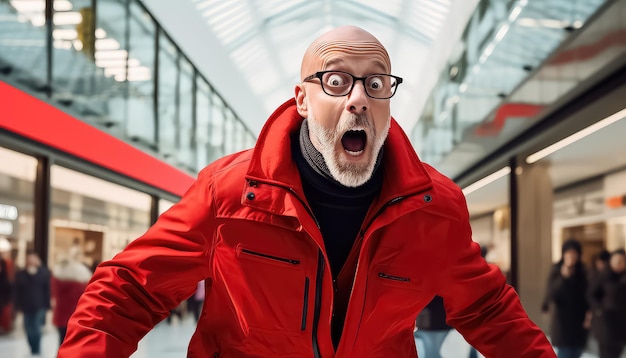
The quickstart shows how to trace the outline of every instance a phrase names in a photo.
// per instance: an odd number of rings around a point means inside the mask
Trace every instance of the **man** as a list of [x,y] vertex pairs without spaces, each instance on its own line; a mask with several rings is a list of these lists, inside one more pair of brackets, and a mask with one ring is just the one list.
[[188,357],[416,357],[416,351],[412,333],[416,316],[437,293],[445,299],[450,324],[464,334],[468,341],[489,357],[555,357],[543,333],[527,318],[513,289],[505,285],[501,272],[485,263],[471,237],[467,209],[460,189],[449,180],[419,161],[408,139],[390,115],[390,101],[402,79],[391,75],[390,56],[374,36],[357,27],[341,27],[324,34],[307,49],[301,67],[302,82],[295,87],[295,99],[285,103],[269,118],[254,149],[220,159],[203,170],[190,190],[143,236],[110,261],[101,264],[72,317],[59,357],[126,357],[136,349],[137,341],[168,314],[169,310],[192,294],[199,280],[207,280],[204,308],[188,350]]
[[548,313],[552,308],[550,333],[552,345],[557,349],[557,358],[578,358],[582,355],[587,343],[588,331],[591,324],[591,313],[586,295],[588,288],[587,273],[584,265],[581,260],[582,254],[582,245],[575,239],[567,239],[562,246],[562,258],[554,264],[548,278],[546,293],[542,307],[542,311]]
[[46,312],[50,307],[50,273],[48,269],[42,265],[40,258],[34,251],[28,251],[26,258],[26,268],[16,273],[16,306],[23,314],[23,324],[27,339],[32,355],[39,355],[41,351],[42,327],[45,323],[45,318]]

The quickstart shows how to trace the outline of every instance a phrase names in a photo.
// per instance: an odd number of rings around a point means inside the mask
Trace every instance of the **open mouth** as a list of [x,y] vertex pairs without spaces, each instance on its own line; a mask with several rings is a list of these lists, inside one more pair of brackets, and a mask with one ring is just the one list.
[[367,138],[367,133],[363,130],[348,130],[342,137],[341,142],[344,148],[349,154],[354,155],[358,155],[362,153],[366,146]]

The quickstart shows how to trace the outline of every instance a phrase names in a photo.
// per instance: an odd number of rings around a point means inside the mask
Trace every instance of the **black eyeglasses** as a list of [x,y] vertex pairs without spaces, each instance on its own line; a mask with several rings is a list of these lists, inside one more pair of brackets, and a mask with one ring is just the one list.
[[322,89],[329,96],[339,97],[348,95],[353,89],[357,81],[362,81],[364,85],[366,95],[372,98],[379,99],[390,99],[395,93],[399,84],[403,82],[402,78],[397,76],[386,74],[374,74],[363,77],[357,77],[349,73],[341,71],[334,71],[323,71],[317,72],[305,78],[303,81],[309,81],[315,78],[319,78]]

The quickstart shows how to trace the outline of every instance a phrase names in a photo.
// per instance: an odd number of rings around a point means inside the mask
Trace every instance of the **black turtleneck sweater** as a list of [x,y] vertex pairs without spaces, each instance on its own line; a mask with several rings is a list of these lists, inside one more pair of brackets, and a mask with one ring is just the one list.
[[[382,150],[377,159],[377,164],[371,179],[362,185],[354,188],[344,186],[332,178],[321,154],[314,147],[309,138],[307,123],[304,119],[300,132],[295,134],[292,139],[292,155],[300,173],[305,196],[320,227],[334,283],[347,259],[354,244],[366,214],[371,204],[379,192],[383,181],[382,171],[379,164],[382,156]],[[347,302],[339,302],[338,296],[336,296],[332,326],[332,332],[333,344],[337,347],[341,334],[347,306]]]

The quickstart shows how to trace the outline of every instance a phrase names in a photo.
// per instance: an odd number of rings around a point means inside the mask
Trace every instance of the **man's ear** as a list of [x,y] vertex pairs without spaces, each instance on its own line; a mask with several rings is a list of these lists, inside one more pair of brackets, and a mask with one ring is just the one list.
[[297,84],[295,87],[295,98],[298,112],[302,118],[308,118],[308,113],[306,99],[306,95],[303,84]]

